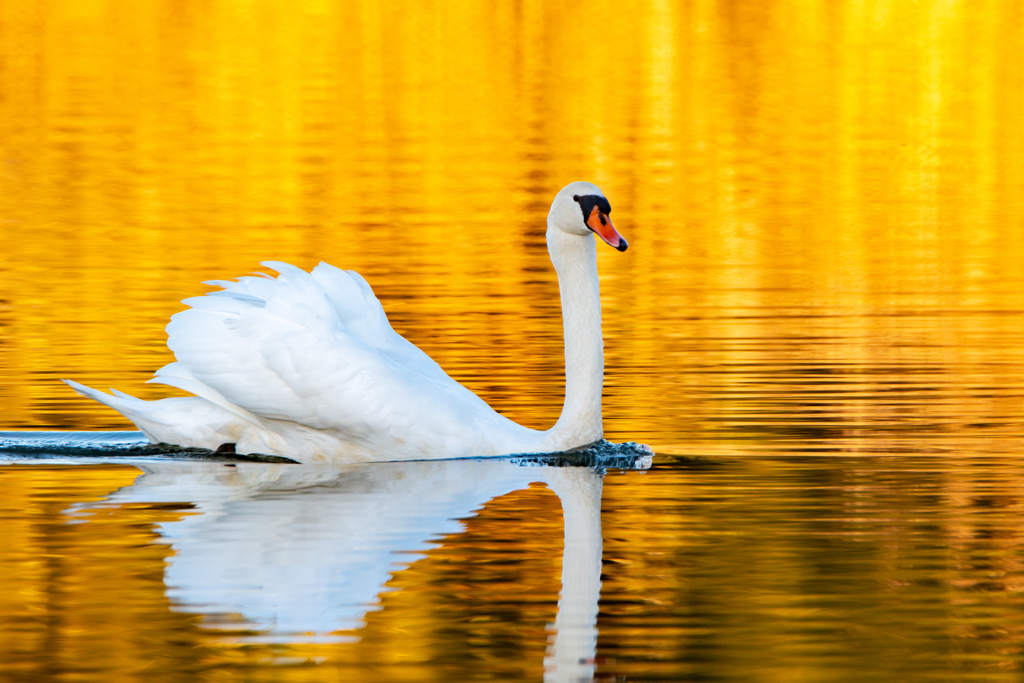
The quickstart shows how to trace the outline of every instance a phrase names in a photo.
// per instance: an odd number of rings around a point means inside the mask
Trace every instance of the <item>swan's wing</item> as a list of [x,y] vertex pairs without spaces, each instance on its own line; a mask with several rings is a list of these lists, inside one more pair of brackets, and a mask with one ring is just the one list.
[[355,271],[344,271],[322,261],[310,274],[323,289],[349,332],[365,344],[390,358],[413,372],[442,381],[452,381],[439,365],[425,353],[393,330],[381,304],[364,278]]
[[153,381],[174,385],[230,409],[234,407],[259,417],[287,420],[318,429],[337,429],[355,438],[372,438],[380,433],[400,437],[407,434],[443,445],[449,438],[495,413],[480,399],[446,375],[436,363],[393,331],[379,302],[362,277],[321,263],[311,274],[285,263],[266,262],[280,277],[243,277],[236,281],[216,281],[224,290],[185,300],[191,308],[173,316],[167,328],[168,344],[179,361],[162,369]]

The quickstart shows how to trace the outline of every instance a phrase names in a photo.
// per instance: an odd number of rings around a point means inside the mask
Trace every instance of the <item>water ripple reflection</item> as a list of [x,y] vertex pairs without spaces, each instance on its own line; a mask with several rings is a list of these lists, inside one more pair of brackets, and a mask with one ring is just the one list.
[[987,456],[943,460],[918,456],[684,458],[662,455],[648,471],[598,471],[575,467],[522,466],[503,460],[373,464],[341,468],[250,463],[147,462],[134,466],[12,463],[0,469],[0,512],[6,577],[27,590],[7,592],[0,622],[6,671],[37,677],[48,671],[101,672],[105,680],[124,680],[156,654],[174,671],[156,679],[214,672],[242,681],[251,666],[277,665],[283,680],[300,680],[310,665],[326,680],[489,680],[589,680],[779,680],[799,669],[807,680],[1013,681],[1024,658],[1024,497],[1019,492],[1024,466],[1017,457]]
[[562,589],[545,666],[545,681],[587,681],[593,676],[601,566],[601,472],[581,467],[526,467],[504,460],[480,460],[390,463],[344,467],[153,461],[138,465],[144,475],[98,502],[71,505],[64,513],[75,523],[86,523],[96,512],[124,507],[169,505],[188,511],[179,519],[154,525],[160,541],[171,547],[163,578],[172,611],[201,615],[200,628],[222,633],[216,642],[238,644],[357,643],[368,612],[381,609],[379,597],[392,575],[439,545],[441,539],[463,532],[462,522],[491,500],[541,481],[558,495],[564,514],[564,556],[562,564]]

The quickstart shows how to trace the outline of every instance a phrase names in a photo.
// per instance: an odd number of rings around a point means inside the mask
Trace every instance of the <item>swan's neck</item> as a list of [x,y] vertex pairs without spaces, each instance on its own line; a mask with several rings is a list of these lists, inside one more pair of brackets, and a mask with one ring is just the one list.
[[548,441],[553,450],[564,450],[594,442],[602,438],[603,432],[601,405],[604,365],[600,296],[595,241],[592,236],[575,236],[549,225],[547,232],[547,241],[550,257],[558,275],[562,307],[565,351],[565,401],[561,415],[555,426],[548,433]]

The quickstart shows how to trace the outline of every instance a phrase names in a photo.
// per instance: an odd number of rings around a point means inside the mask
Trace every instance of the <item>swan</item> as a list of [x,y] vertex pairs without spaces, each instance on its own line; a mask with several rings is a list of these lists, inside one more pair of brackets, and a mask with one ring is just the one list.
[[269,261],[261,264],[279,274],[206,282],[223,289],[183,301],[191,308],[174,315],[166,329],[175,361],[158,370],[150,381],[174,386],[194,396],[145,401],[114,389],[111,395],[70,380],[64,380],[75,392],[113,408],[133,422],[151,442],[248,454],[282,455],[306,463],[338,463],[447,458],[565,451],[601,440],[603,433],[601,406],[604,362],[595,235],[621,252],[628,246],[609,218],[610,204],[597,185],[577,180],[561,189],[553,200],[547,219],[547,249],[558,276],[563,318],[566,387],[563,410],[554,427],[544,431],[525,428],[495,412],[487,403],[447,375],[429,356],[395,332],[367,282],[354,271],[345,271],[322,262],[309,272],[285,263]]

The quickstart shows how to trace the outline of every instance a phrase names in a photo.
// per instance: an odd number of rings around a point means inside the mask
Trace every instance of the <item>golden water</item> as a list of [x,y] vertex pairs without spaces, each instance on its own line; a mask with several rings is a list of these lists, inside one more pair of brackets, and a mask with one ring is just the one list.
[[[94,0],[5,0],[0,18],[0,429],[128,429],[122,417],[70,393],[60,376],[156,399],[174,390],[142,383],[168,360],[162,325],[205,280],[246,274],[268,258],[311,267],[321,259],[364,274],[398,330],[503,413],[534,428],[552,425],[561,405],[561,333],[556,282],[544,249],[544,218],[553,192],[572,179],[592,179],[607,193],[630,251],[600,250],[607,361],[605,419],[608,438],[647,442],[663,454],[706,457],[701,466],[663,456],[663,470],[608,479],[605,499],[605,584],[599,649],[627,679],[820,680],[1014,680],[1024,644],[1019,616],[1024,419],[1024,7],[1014,0],[866,0],[862,2],[405,2]],[[266,648],[208,642],[189,615],[169,612],[154,525],[184,512],[138,507],[69,527],[61,515],[70,503],[100,498],[138,475],[133,467],[8,469],[3,472],[1,675],[16,680],[205,677],[209,680],[460,679],[500,675],[537,679],[558,586],[558,501],[543,487],[495,500],[459,535],[401,574],[359,644]],[[459,600],[434,596],[437,581],[464,581],[486,607],[520,591],[540,607],[456,617]],[[478,571],[506,544],[527,567],[523,587]]]

